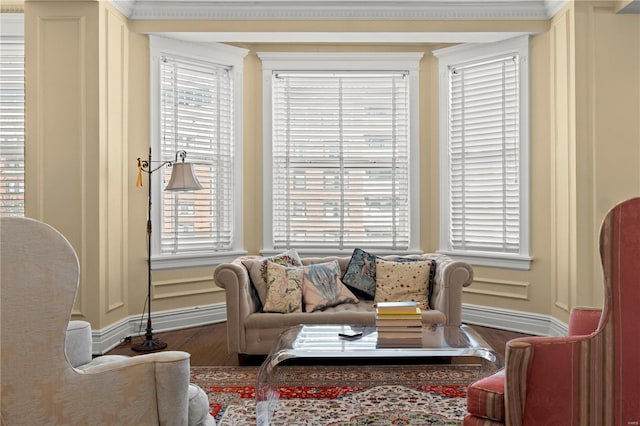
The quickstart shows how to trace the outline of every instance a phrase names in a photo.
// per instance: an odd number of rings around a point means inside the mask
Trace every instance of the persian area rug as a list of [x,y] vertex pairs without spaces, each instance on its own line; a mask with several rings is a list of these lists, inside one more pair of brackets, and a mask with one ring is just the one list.
[[[466,385],[490,373],[476,365],[454,364],[450,365],[416,365],[344,366],[313,366],[291,365],[279,371],[279,381],[287,385],[279,387],[280,397],[270,425],[294,426],[401,425],[461,425],[466,411]],[[211,415],[215,417],[218,426],[257,425],[254,387],[259,367],[191,367],[191,381],[204,389],[209,398]]]

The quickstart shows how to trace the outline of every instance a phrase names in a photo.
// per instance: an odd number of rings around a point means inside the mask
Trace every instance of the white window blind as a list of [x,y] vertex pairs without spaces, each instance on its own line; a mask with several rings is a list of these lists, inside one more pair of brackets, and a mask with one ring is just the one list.
[[4,31],[0,38],[0,215],[15,216],[24,216],[24,142],[25,128],[24,105],[25,96],[24,81],[24,36],[15,36],[5,35]]
[[[233,82],[230,68],[202,60],[165,55],[160,59],[160,132],[162,160],[174,160],[176,150],[186,150],[187,160],[194,163],[197,176],[204,189],[192,192],[162,192],[162,202],[160,248],[160,255],[188,254],[196,252],[231,251],[233,237],[234,139]],[[165,168],[162,173],[162,189],[170,179],[171,169]]]
[[519,69],[517,56],[509,55],[488,60],[451,67],[449,71],[450,96],[449,107],[449,140],[450,246],[452,250],[485,252],[520,253],[520,131]]
[[320,249],[339,249],[363,246],[372,249],[404,250],[409,248],[410,219],[409,192],[409,80],[407,72],[334,72],[289,71],[272,73],[272,215],[273,249],[290,247]]

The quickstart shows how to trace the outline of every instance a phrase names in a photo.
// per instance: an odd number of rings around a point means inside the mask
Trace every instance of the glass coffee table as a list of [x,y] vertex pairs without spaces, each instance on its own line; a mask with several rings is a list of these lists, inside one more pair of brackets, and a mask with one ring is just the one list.
[[[474,330],[466,326],[427,326],[422,328],[422,343],[420,347],[378,347],[377,332],[375,326],[321,325],[301,325],[289,329],[282,333],[279,340],[259,369],[256,386],[256,404],[257,424],[261,426],[269,424],[279,398],[278,370],[295,361],[322,362],[334,362],[340,360],[352,360],[358,364],[382,362],[393,359],[402,360],[422,361],[426,364],[436,358],[450,359],[455,362],[454,358],[463,357],[473,357],[489,375],[503,366],[503,360]],[[351,338],[341,336],[362,333],[359,337]]]

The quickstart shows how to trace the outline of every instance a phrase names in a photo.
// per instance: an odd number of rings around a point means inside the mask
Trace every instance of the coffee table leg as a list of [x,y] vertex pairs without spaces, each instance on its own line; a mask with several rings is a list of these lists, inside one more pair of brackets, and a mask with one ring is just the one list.
[[260,368],[258,372],[255,390],[257,426],[268,426],[272,418],[278,403],[279,395],[279,389],[277,384],[274,380],[274,371],[277,367],[272,364],[271,354],[269,355]]

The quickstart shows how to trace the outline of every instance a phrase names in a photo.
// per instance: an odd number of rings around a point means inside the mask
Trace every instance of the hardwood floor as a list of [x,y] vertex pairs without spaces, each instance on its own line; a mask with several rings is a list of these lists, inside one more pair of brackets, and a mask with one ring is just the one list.
[[[154,337],[158,338],[168,344],[167,350],[176,350],[191,353],[191,366],[235,366],[239,365],[237,356],[227,353],[226,332],[226,322],[214,324],[169,332],[157,333]],[[477,331],[493,349],[504,357],[505,343],[513,338],[529,336],[525,334],[473,325],[472,328]],[[132,350],[130,342],[125,342],[107,353],[133,356],[141,354]],[[246,365],[258,365],[264,360],[264,356],[253,356],[248,358]],[[134,344],[142,337],[133,337]]]

